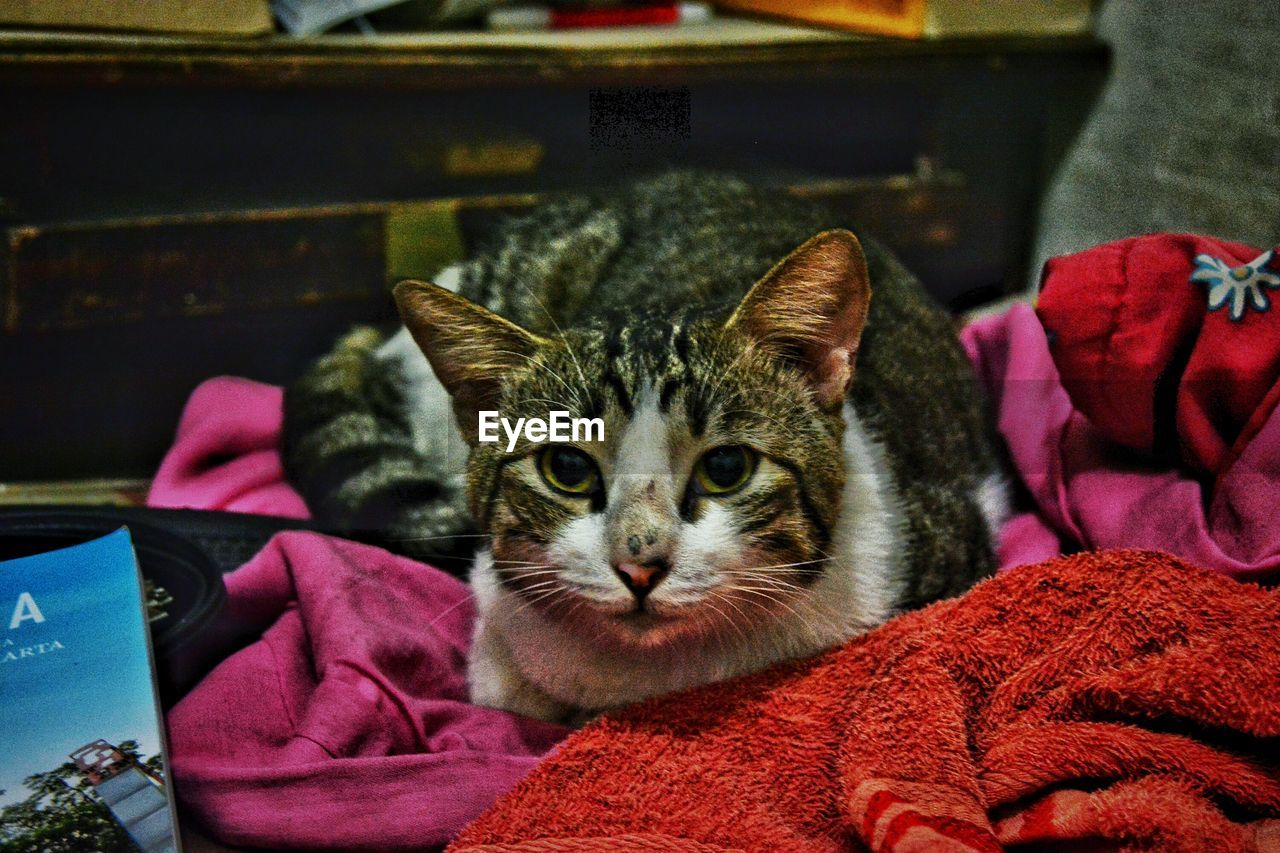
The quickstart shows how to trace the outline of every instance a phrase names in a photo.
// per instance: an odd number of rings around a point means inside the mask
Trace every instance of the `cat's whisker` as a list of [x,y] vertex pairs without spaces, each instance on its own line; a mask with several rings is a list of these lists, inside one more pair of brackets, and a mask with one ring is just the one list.
[[769,569],[783,568],[815,564],[825,562],[834,559],[831,555],[807,560],[761,566],[751,566],[749,570],[759,571]]
[[[775,618],[776,614],[769,608],[769,603],[777,603],[786,606],[784,602],[779,601],[769,595],[762,593],[758,593],[763,597],[764,601],[742,596],[732,596],[737,600],[756,606],[768,617]],[[808,632],[811,637],[817,640],[817,632],[800,614],[792,610],[801,626]],[[749,593],[754,591],[735,588],[739,591]]]
[[778,605],[789,611],[792,615],[811,631],[816,641],[818,635],[817,631],[801,613],[786,601],[771,594],[767,591],[752,587],[735,586],[730,589],[748,594],[758,595],[765,600]]
[[512,402],[512,406],[517,408],[532,403],[540,403],[552,408],[567,410],[573,407],[561,400],[542,397],[526,397]]
[[431,536],[399,537],[385,537],[385,541],[390,542],[403,543],[433,541],[444,539],[461,539],[484,538],[489,538],[493,535],[489,533],[483,533],[481,534],[446,534]]
[[735,586],[744,583],[761,583],[780,592],[802,594],[806,591],[803,587],[770,577],[748,573],[729,577],[727,586]]
[[[566,352],[572,360],[580,378],[582,391],[589,394],[589,384],[586,379],[585,374],[577,357],[567,339],[564,333],[555,322],[554,318],[551,318],[552,322],[556,326],[561,342],[564,346]],[[581,397],[575,397],[575,401],[581,406]],[[547,316],[550,318],[549,311]]]
[[[568,609],[564,611],[561,618],[568,622],[574,615],[585,603],[585,599],[575,598],[568,602]],[[561,599],[559,603],[565,600]]]
[[[710,594],[718,600],[723,601],[734,609],[742,619],[744,623],[749,621],[747,615],[730,597],[719,591],[711,590]],[[739,633],[744,643],[748,642],[744,632],[739,628]]]
[[545,570],[523,571],[515,571],[515,577],[522,579],[550,575],[555,576],[560,574],[559,569],[547,569]]
[[[558,582],[554,579],[549,580],[545,580],[530,584],[521,588],[522,593],[553,585]],[[521,576],[522,578],[527,576]]]
[[475,595],[474,591],[469,591],[460,600],[439,613],[423,627],[428,628],[435,626],[443,618],[458,608],[475,599]]
[[524,360],[534,368],[543,370],[548,375],[558,381],[573,398],[577,404],[581,406],[581,394],[577,391],[562,377],[544,362],[525,353],[506,350],[496,349],[495,353],[510,355]]
[[538,593],[533,599],[525,598],[525,604],[539,600],[543,597],[556,591],[557,583],[555,580],[547,580],[534,583],[522,588],[521,593]]
[[[543,312],[555,330],[565,348],[566,352],[572,360],[581,380],[581,390],[589,394],[589,384],[573,349],[569,344],[564,332],[555,318],[541,298],[532,289],[527,283],[518,279],[518,283]],[[581,407],[581,397],[575,394],[575,402]]]
[[791,584],[784,577],[780,577],[773,572],[780,567],[774,566],[756,568],[739,570],[719,570],[719,573],[731,577],[746,577],[766,579],[777,582]]
[[709,601],[704,600],[703,604],[711,609],[721,617],[722,623],[732,628],[737,633],[744,643],[747,641],[746,635],[733,619]]
[[721,416],[743,413],[755,417],[761,417],[773,423],[785,434],[789,434],[793,431],[793,427],[764,412],[759,408],[754,409],[729,409],[721,412]]
[[[820,646],[827,645],[827,641],[824,641],[823,635],[813,623],[803,615],[797,612],[792,608],[786,606],[785,602],[777,601],[777,603],[782,605],[791,611],[799,625],[809,637],[813,644]],[[781,646],[781,634],[771,633],[772,640],[776,648]],[[821,620],[829,628],[831,627],[830,620]]]
[[709,396],[709,403],[713,404],[718,400],[725,381],[746,357],[756,352],[754,344],[749,344],[743,347],[732,363],[723,371],[719,372],[716,385],[712,390]]
[[[738,569],[720,569],[719,573],[724,575],[735,576],[770,577],[764,574],[766,572],[790,568],[796,568],[828,562],[834,559],[831,556],[812,560],[753,567]],[[779,577],[770,579],[782,581]]]
[[553,580],[530,585],[525,591],[538,589],[542,590],[531,598],[523,597],[519,606],[514,610],[512,616],[517,615],[545,600],[559,594],[562,590],[557,581]]
[[[798,596],[802,595],[808,591],[806,589],[797,585],[774,581],[773,579],[753,576],[746,576],[744,579],[746,583],[764,583],[768,585],[767,589],[783,594]],[[739,588],[743,586],[743,582],[739,580],[731,582],[728,586],[732,588]]]
[[778,597],[792,591],[773,587],[762,587],[746,585],[732,585],[725,588],[733,590],[756,594],[768,599],[782,603],[782,598]]
[[[515,577],[515,580],[522,582],[522,591],[528,591],[535,589],[552,585],[558,582],[558,579],[554,577],[550,578],[543,576],[522,574]],[[525,584],[525,581],[533,582]]]
[[[758,600],[741,595],[733,595],[723,590],[716,593],[721,598],[737,601],[756,606],[764,613],[771,618],[775,618],[775,614],[770,609],[766,602],[772,602],[782,604],[780,601],[776,601],[770,596],[763,594],[764,601]],[[751,592],[751,590],[745,590],[741,588],[731,588],[731,592]],[[796,617],[807,628],[809,627],[803,618],[796,612]]]
[[783,568],[796,567],[821,563],[831,561],[835,557],[825,556],[827,557],[817,558],[810,560],[759,566],[740,567],[733,569],[720,569],[719,572],[727,574],[755,574],[770,570]]

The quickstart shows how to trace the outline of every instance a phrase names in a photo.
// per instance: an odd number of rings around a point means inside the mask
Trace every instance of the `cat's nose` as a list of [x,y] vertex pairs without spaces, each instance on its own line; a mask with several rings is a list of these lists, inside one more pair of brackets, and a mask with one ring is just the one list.
[[668,574],[669,566],[666,560],[658,558],[639,563],[631,562],[614,563],[613,568],[629,591],[641,602],[662,580]]

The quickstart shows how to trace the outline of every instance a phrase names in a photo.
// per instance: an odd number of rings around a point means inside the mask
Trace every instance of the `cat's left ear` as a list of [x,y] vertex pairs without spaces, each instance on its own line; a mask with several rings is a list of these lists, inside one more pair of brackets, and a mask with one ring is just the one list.
[[816,235],[791,253],[753,286],[726,323],[726,328],[743,332],[803,372],[820,404],[827,406],[841,403],[851,382],[861,335],[866,321],[871,292],[864,253],[857,238],[848,230],[833,230]]

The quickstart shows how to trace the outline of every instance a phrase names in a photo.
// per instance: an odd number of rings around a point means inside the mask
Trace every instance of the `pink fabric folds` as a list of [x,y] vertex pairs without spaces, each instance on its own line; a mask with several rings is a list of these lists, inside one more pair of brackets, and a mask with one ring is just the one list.
[[1280,569],[1280,414],[1274,411],[1227,470],[1221,473],[1212,489],[1185,472],[1160,466],[1111,443],[1072,404],[1059,379],[1041,324],[1031,307],[1019,304],[1004,314],[978,321],[964,330],[962,339],[981,379],[994,400],[999,426],[1018,474],[1034,499],[1036,513],[1013,518],[1001,533],[1000,556],[1003,568],[1050,557],[1061,548],[1143,548],[1167,551],[1193,563],[1243,579],[1262,580]]
[[172,771],[180,801],[214,836],[227,843],[269,848],[369,850],[419,850],[439,848],[516,783],[566,732],[563,728],[467,704],[464,665],[474,613],[467,586],[442,572],[372,547],[305,532],[280,533],[255,559],[227,577],[229,618],[236,623],[268,626],[260,639],[227,659],[171,711],[168,718]]
[[174,443],[157,472],[147,499],[148,506],[179,508],[216,509],[308,519],[309,513],[300,496],[285,482],[278,446],[283,417],[283,390],[278,387],[236,377],[216,377],[204,382],[194,390],[181,416]]

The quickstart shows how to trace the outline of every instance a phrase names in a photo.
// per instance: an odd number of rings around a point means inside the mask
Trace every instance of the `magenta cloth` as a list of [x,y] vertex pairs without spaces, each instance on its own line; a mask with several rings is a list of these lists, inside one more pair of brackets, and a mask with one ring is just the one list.
[[1037,513],[1015,517],[1001,530],[1000,563],[1005,568],[1054,556],[1062,548],[1144,548],[1168,551],[1188,561],[1241,579],[1262,580],[1280,569],[1280,419],[1280,409],[1272,414],[1228,469],[1220,475],[1207,501],[1201,483],[1184,472],[1145,463],[1136,453],[1118,450],[1073,405],[1059,379],[1040,320],[1029,306],[1019,304],[1006,313],[975,322],[966,328],[961,337],[982,381],[994,401],[999,427],[1016,469],[1035,501]]
[[468,704],[464,668],[474,613],[467,585],[439,571],[374,547],[307,532],[281,532],[251,561],[227,577],[228,617],[237,623],[268,625],[261,639],[225,660],[169,712],[170,764],[181,803],[218,839],[232,844],[272,848],[373,850],[426,850],[440,847],[514,785],[567,732],[564,728]]
[[206,381],[195,389],[182,413],[174,443],[156,473],[147,500],[148,506],[227,510],[308,519],[309,512],[301,497],[285,482],[278,446],[283,417],[283,393],[282,388],[236,377],[218,377]]

